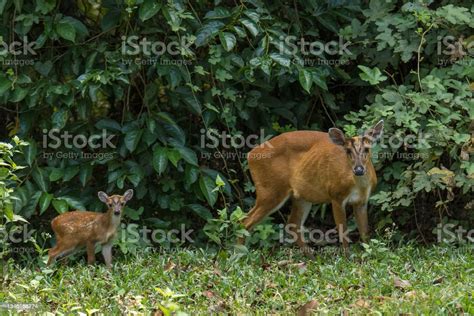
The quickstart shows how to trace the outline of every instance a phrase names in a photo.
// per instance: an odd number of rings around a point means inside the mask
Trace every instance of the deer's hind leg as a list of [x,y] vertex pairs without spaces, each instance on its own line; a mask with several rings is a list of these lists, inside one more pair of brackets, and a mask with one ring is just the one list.
[[71,253],[76,249],[77,245],[74,243],[70,243],[66,242],[62,239],[58,238],[56,246],[50,249],[48,253],[49,256],[47,265],[49,266],[55,262],[58,257],[62,257],[67,255]]

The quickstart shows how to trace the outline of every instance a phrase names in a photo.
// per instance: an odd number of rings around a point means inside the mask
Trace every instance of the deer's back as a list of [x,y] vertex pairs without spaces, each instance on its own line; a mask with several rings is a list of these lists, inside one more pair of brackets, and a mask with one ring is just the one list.
[[87,237],[94,229],[95,225],[102,215],[101,213],[92,212],[88,211],[74,211],[70,212],[64,213],[54,218],[51,224],[53,230],[58,237],[61,237],[67,235],[74,235],[79,238],[83,237]]

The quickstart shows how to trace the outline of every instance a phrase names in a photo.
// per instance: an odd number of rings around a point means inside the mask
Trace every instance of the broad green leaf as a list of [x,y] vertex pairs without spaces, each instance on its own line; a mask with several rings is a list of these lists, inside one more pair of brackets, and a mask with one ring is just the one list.
[[79,179],[83,187],[85,187],[87,182],[91,177],[92,176],[93,166],[88,164],[81,166],[79,174]]
[[168,149],[166,153],[169,160],[176,168],[180,159],[182,158],[180,152],[175,149],[170,149],[169,151]]
[[68,203],[65,201],[61,199],[53,199],[52,202],[52,204],[55,210],[59,213],[64,213],[68,211]]
[[40,198],[39,203],[40,211],[40,215],[44,213],[48,208],[53,198],[53,195],[45,192],[43,192]]
[[217,200],[218,192],[214,190],[215,186],[214,182],[210,177],[205,175],[201,175],[199,182],[200,189],[207,201],[211,207],[215,204]]
[[139,13],[139,17],[142,22],[143,22],[149,19],[158,13],[162,6],[162,3],[156,0],[144,0],[143,4],[140,6]]
[[137,147],[143,132],[144,131],[140,129],[136,129],[131,131],[126,134],[125,139],[124,141],[127,148],[130,152],[134,152],[136,148]]
[[213,9],[215,10],[209,11],[207,12],[204,18],[207,19],[222,19],[230,17],[231,15],[230,11],[226,8],[222,7],[217,7]]
[[53,182],[57,181],[58,180],[63,178],[64,174],[64,169],[62,168],[53,168],[49,174],[49,180]]
[[291,64],[291,59],[287,56],[282,54],[276,53],[272,53],[268,56],[270,56],[270,58],[279,64],[285,67],[289,67]]
[[72,42],[75,42],[76,36],[76,30],[72,24],[66,19],[62,18],[56,26],[56,31],[58,35],[64,39],[68,40]]
[[190,164],[194,166],[198,166],[197,157],[196,153],[190,149],[186,147],[182,146],[179,146],[175,147],[178,151],[183,159]]
[[13,91],[13,93],[10,98],[10,102],[19,102],[23,100],[26,96],[28,93],[28,89],[19,87],[15,87],[15,88]]
[[154,150],[153,155],[153,166],[157,173],[160,175],[166,170],[168,163],[168,159],[167,152],[166,148],[162,147],[158,147]]
[[69,167],[65,168],[64,174],[63,181],[66,182],[70,180],[76,176],[79,172],[80,168],[79,166],[71,166],[73,167]]
[[211,21],[207,23],[204,26],[199,29],[196,35],[195,45],[198,47],[203,46],[207,44],[209,40],[213,39],[225,25],[223,22],[217,21]]
[[57,198],[66,202],[72,209],[79,210],[84,210],[86,209],[82,202],[76,198],[68,196],[64,196],[59,198]]
[[12,83],[10,80],[4,77],[0,77],[0,96],[1,96],[11,87]]
[[209,209],[199,204],[189,204],[188,207],[199,216],[205,220],[211,219],[212,218],[212,214]]
[[36,183],[44,193],[48,191],[48,186],[49,184],[48,179],[44,170],[38,167],[34,167],[32,172],[32,176]]
[[303,68],[302,67],[299,71],[299,81],[302,87],[309,93],[313,82],[312,74],[308,71]]
[[259,30],[257,24],[253,21],[247,18],[241,18],[240,21],[254,37],[258,35],[259,34]]
[[31,167],[33,163],[36,158],[37,152],[37,146],[35,141],[34,140],[30,140],[28,145],[24,150],[25,159],[27,164]]
[[219,35],[220,40],[221,44],[226,51],[230,51],[235,47],[236,43],[236,38],[234,34],[227,32],[220,32]]

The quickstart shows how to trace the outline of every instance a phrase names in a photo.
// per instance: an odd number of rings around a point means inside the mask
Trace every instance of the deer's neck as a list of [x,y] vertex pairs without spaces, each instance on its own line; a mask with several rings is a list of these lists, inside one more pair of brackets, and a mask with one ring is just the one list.
[[115,215],[113,210],[111,209],[109,209],[104,215],[103,221],[104,226],[109,228],[110,229],[118,229],[116,228],[120,225],[121,219],[121,215]]

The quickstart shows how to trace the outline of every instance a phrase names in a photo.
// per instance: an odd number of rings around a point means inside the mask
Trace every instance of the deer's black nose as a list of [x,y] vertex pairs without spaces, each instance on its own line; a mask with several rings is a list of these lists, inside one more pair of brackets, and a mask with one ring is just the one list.
[[353,171],[356,176],[360,176],[364,175],[365,172],[364,167],[360,166],[356,166]]

